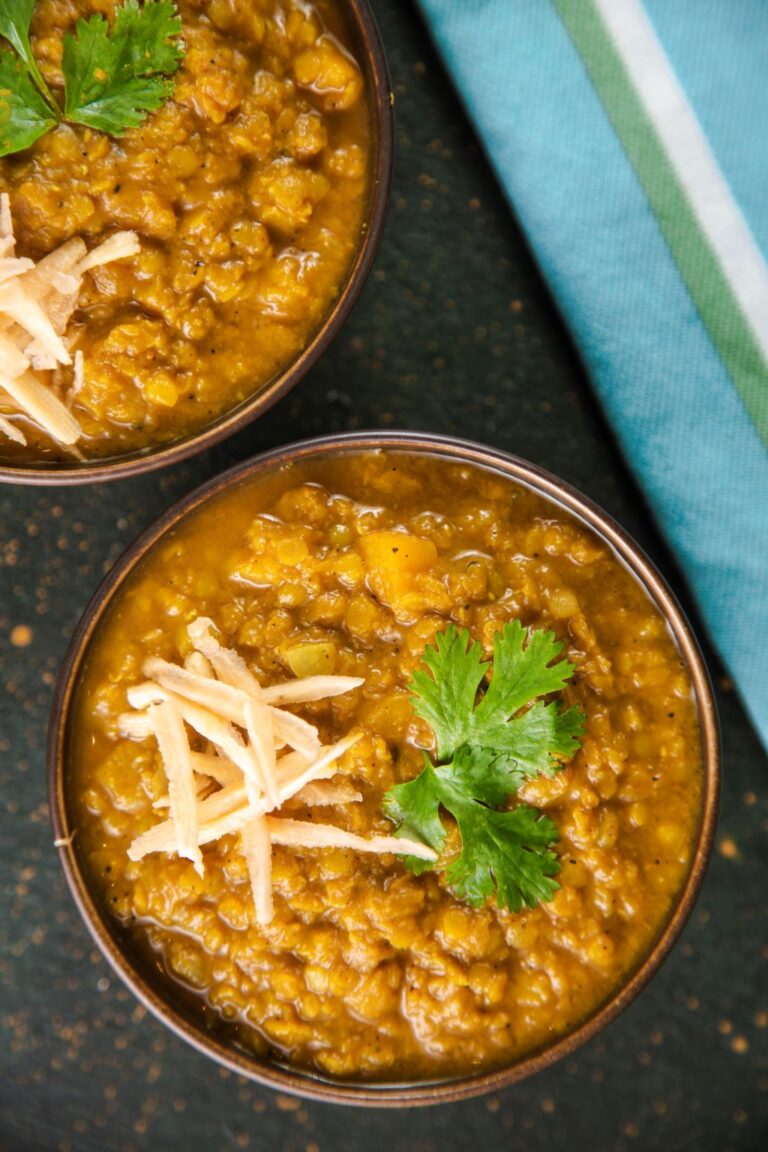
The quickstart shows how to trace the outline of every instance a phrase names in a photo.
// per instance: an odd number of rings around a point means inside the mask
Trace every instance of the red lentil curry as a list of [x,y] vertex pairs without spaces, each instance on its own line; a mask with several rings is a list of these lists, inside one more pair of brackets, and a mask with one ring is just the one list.
[[[210,1029],[247,1051],[335,1077],[386,1081],[456,1075],[507,1064],[572,1029],[599,1006],[640,963],[664,924],[687,872],[701,806],[701,742],[690,680],[663,617],[604,540],[545,498],[490,471],[413,453],[345,452],[246,480],[191,515],[148,553],[116,598],[92,643],[75,702],[68,765],[76,843],[99,899],[166,983]],[[399,856],[275,846],[273,852],[274,916],[266,925],[257,920],[245,865],[232,834],[203,847],[204,875],[175,853],[128,859],[131,842],[156,824],[167,785],[154,741],[121,738],[117,723],[149,655],[180,663],[190,652],[188,624],[208,616],[264,686],[319,670],[364,679],[354,691],[294,709],[330,743],[356,729],[363,736],[338,762],[336,780],[357,790],[363,801],[328,808],[323,819],[362,837],[393,834],[381,806],[386,790],[419,774],[431,731],[416,715],[406,686],[426,647],[451,622],[466,628],[489,656],[494,636],[508,620],[556,632],[576,670],[564,697],[587,717],[581,749],[562,771],[524,784],[519,797],[543,811],[558,827],[559,888],[552,900],[516,913],[488,904],[474,909],[453,896],[440,870],[413,875]],[[383,552],[363,543],[376,530],[400,532],[411,547]]]
[[[36,260],[76,236],[90,247],[120,230],[138,233],[139,254],[87,273],[66,341],[83,353],[83,376],[73,393],[71,368],[56,372],[52,386],[58,398],[66,399],[83,432],[76,449],[86,458],[111,457],[169,442],[200,430],[266,386],[307,346],[342,291],[361,238],[370,192],[370,109],[361,68],[350,53],[350,36],[339,0],[178,0],[186,53],[170,100],[119,140],[77,125],[62,124],[24,151],[0,160],[0,192],[8,192],[20,256]],[[54,93],[61,85],[62,40],[78,17],[114,13],[119,0],[39,0],[32,25],[34,51]],[[0,391],[0,415],[13,416],[28,443],[22,447],[0,432],[0,457],[56,460],[69,454],[18,413]]]

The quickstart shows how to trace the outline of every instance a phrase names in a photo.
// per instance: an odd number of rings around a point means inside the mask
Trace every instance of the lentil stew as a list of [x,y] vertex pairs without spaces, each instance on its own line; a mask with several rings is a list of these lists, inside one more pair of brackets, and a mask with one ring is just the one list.
[[[346,288],[366,236],[374,195],[373,103],[362,46],[352,31],[347,0],[179,0],[186,54],[171,98],[140,126],[119,139],[63,123],[24,152],[0,160],[0,191],[8,192],[20,255],[38,259],[76,235],[92,246],[120,229],[138,233],[139,255],[87,273],[68,335],[70,346],[83,352],[84,374],[73,391],[71,368],[58,371],[52,387],[69,405],[84,432],[76,448],[85,460],[114,459],[190,438],[269,388],[311,344]],[[32,27],[35,53],[52,88],[61,86],[62,39],[78,17],[113,13],[119,0],[39,0]],[[28,447],[0,435],[0,457],[10,463],[66,461],[70,456],[0,397],[0,412],[20,421]]]
[[[426,452],[332,451],[248,476],[192,510],[150,548],[117,592],[91,639],[75,692],[64,755],[70,826],[77,829],[75,853],[105,919],[119,927],[147,980],[224,1043],[256,1057],[333,1078],[384,1083],[450,1078],[504,1066],[539,1051],[589,1018],[631,978],[665,927],[688,878],[703,808],[702,735],[689,671],[658,607],[606,540],[541,492],[490,469]],[[489,654],[493,635],[509,619],[556,632],[577,670],[565,696],[587,715],[582,749],[561,772],[525,784],[519,796],[547,813],[559,829],[560,887],[552,902],[514,914],[494,905],[472,910],[450,894],[439,871],[413,876],[397,858],[274,847],[274,920],[264,927],[256,923],[245,864],[226,838],[204,848],[205,876],[177,856],[153,855],[132,863],[126,853],[133,838],[153,825],[166,784],[153,743],[119,738],[116,724],[147,655],[178,661],[189,652],[187,624],[199,615],[209,616],[264,684],[280,682],[298,669],[364,677],[361,689],[300,709],[330,743],[356,727],[364,736],[339,762],[340,775],[362,793],[364,802],[332,809],[333,823],[360,835],[392,834],[380,807],[385,790],[418,774],[430,732],[415,715],[405,687],[426,646],[450,620],[468,629]],[[374,532],[401,532],[412,547],[385,554],[369,545]]]

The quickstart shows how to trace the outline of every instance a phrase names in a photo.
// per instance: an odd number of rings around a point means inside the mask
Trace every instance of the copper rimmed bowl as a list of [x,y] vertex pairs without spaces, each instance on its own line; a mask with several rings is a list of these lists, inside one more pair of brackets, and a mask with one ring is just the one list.
[[[373,264],[386,221],[393,164],[393,103],[388,68],[378,28],[367,0],[337,0],[347,25],[351,46],[363,72],[370,108],[371,157],[368,200],[358,244],[337,297],[331,302],[320,326],[310,333],[304,348],[273,377],[260,383],[251,396],[202,427],[171,441],[122,454],[89,460],[43,461],[3,455],[0,443],[0,481],[33,485],[72,485],[125,478],[178,463],[231,436],[262,415],[299,382],[333,341],[358,299]],[[243,339],[248,340],[248,331],[243,331]]]
[[[696,899],[712,845],[717,812],[720,768],[717,719],[710,683],[697,643],[679,606],[662,577],[627,534],[604,512],[562,481],[532,464],[482,445],[426,434],[394,432],[368,432],[310,440],[270,451],[215,478],[174,506],[133,544],[102,583],[80,621],[63,664],[55,695],[48,744],[49,792],[53,823],[67,880],[83,918],[107,960],[141,1002],[183,1039],[228,1068],[280,1090],[337,1103],[398,1107],[455,1100],[498,1089],[551,1065],[597,1034],[629,1004],[658,969],[677,938]],[[100,629],[137,567],[167,542],[169,533],[183,525],[186,519],[244,482],[267,480],[288,466],[320,463],[364,452],[394,452],[479,468],[518,489],[523,488],[587,528],[608,547],[660,613],[689,677],[701,746],[701,786],[686,867],[654,939],[606,998],[564,1034],[557,1034],[520,1059],[488,1072],[425,1082],[378,1083],[341,1081],[258,1058],[207,1028],[167,976],[158,977],[158,962],[150,963],[132,947],[130,938],[93,889],[78,842],[71,762],[78,688]]]

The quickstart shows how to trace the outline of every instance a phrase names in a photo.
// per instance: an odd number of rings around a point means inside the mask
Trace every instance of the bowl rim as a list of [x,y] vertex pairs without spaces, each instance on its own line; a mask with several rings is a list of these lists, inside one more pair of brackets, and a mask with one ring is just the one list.
[[368,0],[340,0],[358,45],[360,62],[367,78],[370,95],[370,120],[372,127],[372,165],[369,204],[355,256],[346,272],[341,290],[307,346],[259,391],[219,417],[212,423],[169,443],[136,450],[122,455],[93,461],[14,464],[0,459],[0,483],[15,483],[32,486],[72,486],[95,482],[110,482],[135,476],[180,463],[227,439],[262,415],[295,386],[322,356],[338,334],[361,295],[379,249],[388,213],[393,173],[394,151],[394,100],[389,69],[379,28]]
[[[500,1089],[554,1064],[590,1040],[632,1002],[659,968],[685,925],[699,892],[712,849],[719,803],[720,777],[720,744],[717,711],[710,678],[697,641],[679,603],[659,571],[632,537],[593,501],[550,472],[502,450],[447,435],[389,430],[334,434],[300,441],[266,451],[207,481],[166,510],[125,551],[100,584],[83,613],[65,655],[54,692],[47,746],[48,797],[56,843],[70,891],[91,935],[113,969],[143,1005],[182,1039],[230,1070],[269,1087],[304,1098],[357,1106],[398,1107],[453,1102]],[[64,779],[67,726],[77,678],[92,637],[122,585],[155,544],[192,512],[242,481],[295,462],[351,451],[360,452],[379,449],[426,454],[490,469],[541,494],[584,523],[605,540],[643,586],[663,616],[679,648],[690,675],[700,722],[702,750],[702,790],[700,819],[687,876],[658,935],[627,980],[573,1030],[506,1066],[450,1079],[382,1084],[331,1080],[320,1075],[257,1060],[209,1035],[148,983],[118,944],[119,926],[110,923],[93,898],[73,846]]]

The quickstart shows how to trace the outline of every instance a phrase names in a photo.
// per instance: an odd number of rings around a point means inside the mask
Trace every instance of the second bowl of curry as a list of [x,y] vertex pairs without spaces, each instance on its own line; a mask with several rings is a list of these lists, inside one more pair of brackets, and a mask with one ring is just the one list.
[[[164,101],[138,125],[116,136],[65,120],[21,150],[0,159],[0,247],[6,268],[0,290],[0,479],[30,483],[73,483],[124,476],[180,460],[230,434],[252,420],[295,384],[330,342],[358,297],[377,249],[386,211],[392,158],[392,112],[387,70],[378,33],[366,0],[216,2],[178,1],[178,38],[164,40],[181,58]],[[123,6],[38,0],[31,27],[33,50],[53,101],[63,105],[68,53],[95,20],[105,39],[119,35]]]

